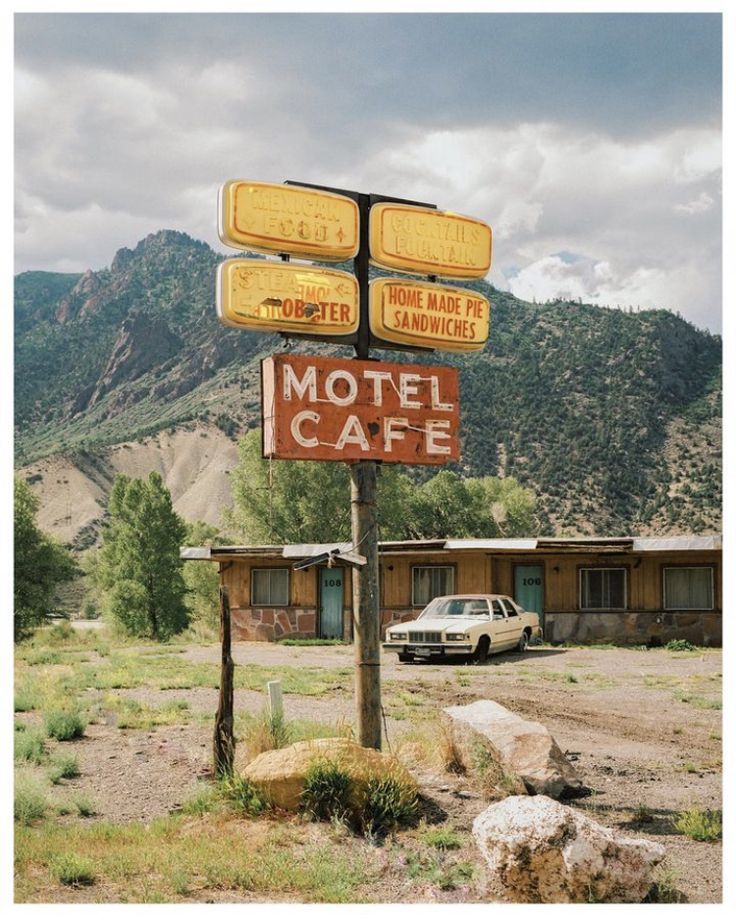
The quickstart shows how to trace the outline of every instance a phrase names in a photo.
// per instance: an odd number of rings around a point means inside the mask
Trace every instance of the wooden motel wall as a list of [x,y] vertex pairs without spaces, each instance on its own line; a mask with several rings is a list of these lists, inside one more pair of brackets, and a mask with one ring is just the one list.
[[[697,645],[722,645],[721,550],[709,550],[603,553],[587,553],[541,550],[491,552],[474,550],[428,551],[419,548],[410,551],[386,552],[381,554],[380,577],[382,632],[389,626],[416,618],[423,607],[412,605],[412,567],[427,565],[442,565],[454,568],[454,593],[495,592],[515,597],[514,566],[534,564],[542,568],[544,591],[544,631],[546,640],[555,643],[570,642],[642,644],[657,645],[680,637]],[[242,556],[228,557],[224,551],[216,556],[220,563],[220,581],[229,588],[234,639],[276,641],[282,638],[314,637],[319,634],[319,570],[314,567],[294,572],[291,562],[278,555],[255,557]],[[713,608],[709,610],[664,610],[664,567],[712,567],[713,579]],[[583,610],[580,605],[580,571],[585,568],[623,568],[626,573],[626,598],[624,610]],[[252,604],[252,569],[288,568],[288,605],[267,607]],[[343,639],[350,640],[352,633],[352,597],[350,568],[343,569]]]

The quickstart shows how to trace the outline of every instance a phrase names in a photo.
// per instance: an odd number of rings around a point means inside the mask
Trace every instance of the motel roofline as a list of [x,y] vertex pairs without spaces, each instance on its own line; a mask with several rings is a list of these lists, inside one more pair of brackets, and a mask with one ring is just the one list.
[[[716,534],[699,536],[692,535],[659,537],[567,537],[471,539],[442,539],[387,541],[379,542],[379,554],[406,555],[441,553],[457,551],[529,553],[533,552],[578,553],[644,553],[722,550],[722,535]],[[182,547],[179,554],[181,559],[220,561],[241,558],[281,558],[287,560],[298,560],[333,551],[343,553],[352,551],[352,542],[337,543],[196,547]]]

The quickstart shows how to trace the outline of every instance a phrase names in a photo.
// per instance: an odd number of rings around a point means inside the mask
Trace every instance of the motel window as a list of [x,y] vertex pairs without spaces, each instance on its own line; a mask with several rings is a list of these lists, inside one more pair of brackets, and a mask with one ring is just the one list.
[[450,566],[413,566],[412,571],[412,603],[413,607],[424,606],[436,597],[454,593],[454,568]]
[[665,567],[663,571],[664,575],[664,608],[672,610],[713,610],[713,569],[709,567]]
[[272,606],[288,606],[288,569],[277,569],[251,569],[251,597],[253,605]]
[[580,608],[597,610],[620,609],[626,609],[626,568],[599,568],[597,569],[580,569]]

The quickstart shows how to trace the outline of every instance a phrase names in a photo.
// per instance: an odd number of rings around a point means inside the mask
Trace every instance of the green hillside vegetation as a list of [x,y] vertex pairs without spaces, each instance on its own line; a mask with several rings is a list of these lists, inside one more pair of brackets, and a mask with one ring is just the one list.
[[[721,339],[664,310],[633,312],[560,301],[532,305],[480,282],[471,286],[491,298],[491,337],[484,351],[473,355],[381,353],[386,361],[456,364],[461,376],[462,463],[450,468],[466,477],[512,477],[537,495],[538,528],[542,533],[625,534],[651,531],[690,533],[720,530],[721,476]],[[285,347],[281,337],[227,330],[218,323],[214,307],[215,269],[222,256],[184,234],[164,230],[117,254],[110,268],[84,274],[25,273],[16,278],[16,449],[18,465],[56,453],[86,453],[88,466],[99,449],[206,419],[234,439],[260,425],[259,359]],[[351,349],[294,341],[287,347],[295,352],[351,355]],[[424,469],[406,472],[414,481],[425,482],[437,472]]]

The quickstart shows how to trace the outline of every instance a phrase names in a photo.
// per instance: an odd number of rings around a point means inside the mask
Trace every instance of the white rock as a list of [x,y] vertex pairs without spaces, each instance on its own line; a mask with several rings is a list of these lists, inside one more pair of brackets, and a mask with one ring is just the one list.
[[491,806],[476,818],[473,825],[474,837],[488,865],[488,887],[507,900],[515,902],[562,903],[585,902],[641,902],[653,886],[652,870],[665,858],[665,848],[654,842],[622,836],[590,819],[580,811],[560,804],[546,796],[512,796]]
[[566,757],[548,730],[542,724],[521,718],[494,701],[482,700],[463,706],[449,707],[444,710],[452,719],[455,740],[468,765],[472,765],[473,738],[480,736],[488,741],[504,765],[511,771],[519,776],[530,793],[559,797],[565,789],[578,789],[582,785],[574,767]]

